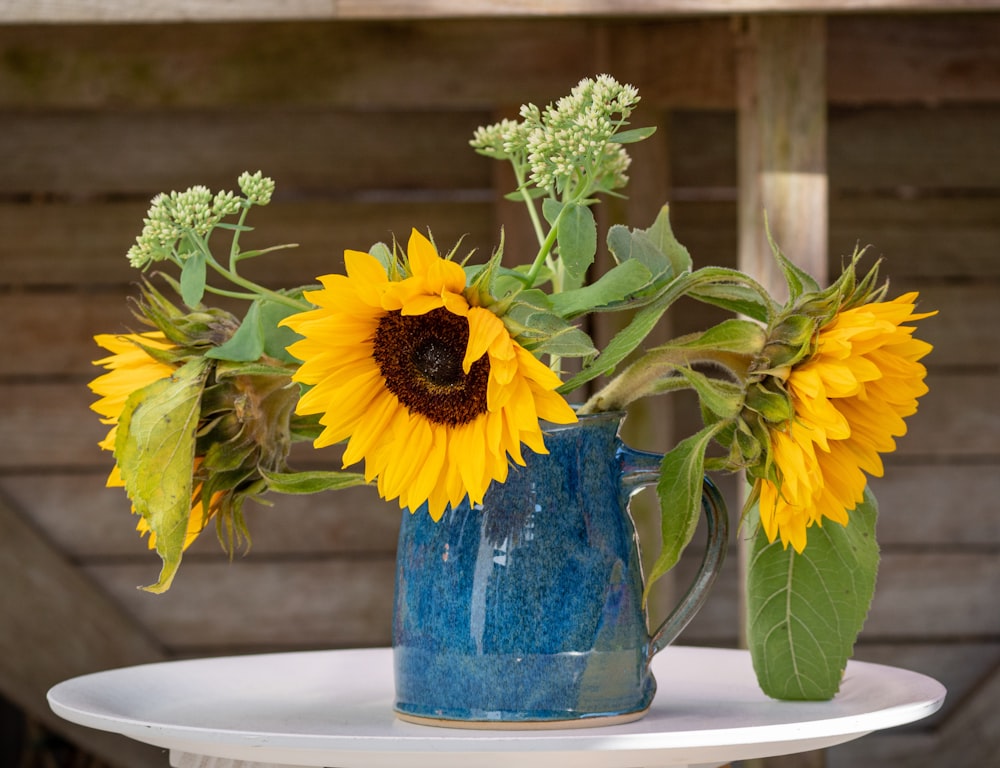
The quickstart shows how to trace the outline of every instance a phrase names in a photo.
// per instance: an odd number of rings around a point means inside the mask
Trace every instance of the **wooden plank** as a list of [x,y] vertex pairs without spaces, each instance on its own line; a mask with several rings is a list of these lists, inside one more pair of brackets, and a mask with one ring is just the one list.
[[394,555],[359,558],[241,558],[230,563],[190,558],[184,562],[169,592],[159,596],[137,590],[135,586],[154,582],[158,571],[158,562],[135,562],[83,563],[83,570],[174,654],[195,654],[283,648],[335,648],[388,645],[391,641],[391,621],[395,567]]
[[765,216],[771,233],[791,260],[822,281],[826,277],[827,213],[825,63],[825,24],[821,17],[750,18],[740,45],[738,142],[739,154],[739,266],[779,296],[785,286],[767,242]]
[[126,0],[36,0],[32,2],[16,2],[0,11],[0,23],[61,23],[199,21],[217,21],[247,19],[319,19],[340,18],[382,19],[549,16],[606,15],[776,13],[827,13],[889,10],[930,12],[988,10],[996,8],[990,0],[868,0],[862,4],[840,0],[551,0],[542,4],[536,0],[474,0],[463,2],[456,0],[317,0],[298,0],[276,7],[261,0],[237,3],[213,3],[202,0],[187,0],[164,5],[145,0],[130,3]]
[[985,549],[956,552],[899,553],[887,549],[883,554],[878,576],[878,585],[863,636],[868,640],[914,637],[952,639],[963,638],[994,638],[1000,634],[1000,613],[996,609],[996,595],[1000,582],[1000,558],[994,549]]
[[[401,512],[395,502],[384,502],[372,488],[354,488],[308,496],[268,496],[272,506],[247,501],[244,512],[253,543],[245,557],[341,555],[363,556],[392,554],[395,550]],[[73,560],[95,560],[125,557],[147,561],[151,568],[159,561],[135,531],[136,518],[130,512],[130,506],[122,488],[105,488],[106,471],[80,474],[32,474],[0,477],[0,492],[24,511],[58,549]],[[227,559],[213,529],[206,530],[186,553],[203,559]],[[112,465],[107,454],[107,470]],[[338,470],[337,463],[329,466]]]
[[[491,18],[490,22],[397,19],[392,25],[364,22],[238,23],[253,18],[252,8],[227,24],[196,25],[184,24],[50,26],[0,26],[0,49],[7,51],[0,66],[0,103],[9,106],[209,106],[277,102],[304,105],[460,106],[482,108],[533,100],[540,104],[558,97],[576,80],[592,72],[591,53],[599,26],[612,30],[610,69],[639,86],[645,97],[662,105],[715,108],[734,105],[731,31],[727,18],[674,16],[630,21],[624,8],[613,20]],[[994,40],[1000,32],[1000,17],[994,14],[881,15],[858,13],[830,18],[829,86],[832,103],[926,103],[1000,100]],[[878,9],[878,5],[854,6],[854,10]],[[379,50],[377,60],[366,54]]]
[[53,731],[62,734],[112,766],[120,768],[162,766],[161,751],[118,736],[73,725],[55,716],[47,706],[45,692],[63,679],[112,667],[162,660],[163,648],[47,543],[16,511],[0,498],[0,580],[9,587],[0,591],[0,694]]
[[355,112],[273,110],[269,111],[114,111],[86,112],[28,112],[5,116],[0,142],[5,171],[0,182],[0,193],[15,195],[52,195],[79,198],[106,193],[143,196],[146,200],[157,193],[201,183],[213,189],[233,189],[240,171],[262,169],[271,176],[280,172],[279,192],[287,197],[337,191],[341,194],[361,189],[400,190],[485,189],[489,182],[487,160],[475,154],[467,144],[477,127],[489,121],[489,114],[465,111]]
[[[269,285],[305,284],[322,274],[342,270],[344,249],[366,250],[377,241],[391,242],[393,236],[405,243],[412,228],[431,233],[442,248],[448,248],[465,235],[467,246],[488,254],[499,237],[499,229],[494,227],[491,205],[457,191],[453,197],[445,194],[424,199],[393,198],[362,200],[342,199],[334,195],[314,200],[275,201],[266,208],[255,209],[249,222],[256,229],[242,238],[246,247],[266,247],[286,243],[298,243],[298,248],[243,264],[242,269],[247,276]],[[110,286],[123,298],[139,274],[128,265],[125,254],[141,230],[148,203],[59,203],[16,205],[0,205],[0,234],[5,242],[19,244],[3,252],[3,284],[23,287]],[[283,176],[278,168],[275,180],[283,189]]]
[[996,510],[996,501],[1000,496],[1000,456],[982,463],[960,464],[903,464],[891,456],[886,459],[885,477],[870,479],[870,485],[879,503],[878,540],[882,546],[995,546],[1000,544],[1000,517]]
[[909,104],[942,105],[950,103],[996,102],[1000,97],[1000,52],[995,42],[1000,38],[1000,15],[995,13],[934,15],[916,14],[853,14],[831,16],[828,21],[829,60],[827,86],[830,102],[837,104]]
[[874,107],[853,110],[839,109],[831,114],[829,140],[830,185],[838,190],[867,191],[898,194],[927,194],[926,190],[967,192],[980,189],[996,191],[1000,186],[1000,149],[994,139],[1000,130],[1000,109],[993,105],[949,105],[946,109]]
[[[836,195],[855,197],[864,194],[918,199],[926,196],[994,194],[1000,183],[1000,150],[993,139],[1000,130],[1000,109],[994,104],[966,104],[935,108],[925,105],[904,104],[858,108],[830,107],[828,117],[828,164],[831,190]],[[706,196],[714,190],[718,193],[735,186],[737,174],[735,116],[729,112],[687,111],[674,115],[675,146],[672,150],[676,185],[690,195]]]
[[[395,21],[391,23],[349,22],[188,24],[0,27],[0,106],[27,108],[157,107],[208,108],[269,104],[306,107],[380,109],[493,109],[532,101],[541,105],[558,98],[583,77],[595,74],[593,52],[608,23],[613,34],[607,66],[663,104],[715,107],[732,101],[732,69],[724,67],[731,46],[727,19],[663,21],[531,20],[498,18],[488,21]],[[635,44],[651,53],[649,62],[632,48]],[[671,70],[651,69],[649,65],[673,64]]]

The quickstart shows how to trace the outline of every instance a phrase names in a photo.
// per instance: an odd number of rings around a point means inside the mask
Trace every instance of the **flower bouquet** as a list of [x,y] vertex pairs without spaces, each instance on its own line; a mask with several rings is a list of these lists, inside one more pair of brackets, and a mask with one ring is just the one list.
[[[786,281],[788,298],[780,303],[749,275],[726,267],[697,267],[672,232],[666,206],[646,230],[612,225],[604,235],[613,266],[595,275],[599,233],[592,207],[627,184],[628,146],[653,134],[628,122],[639,99],[635,89],[605,76],[584,80],[566,97],[543,109],[526,104],[519,117],[477,130],[470,145],[484,155],[510,164],[518,184],[508,197],[523,202],[539,243],[535,254],[505,253],[503,235],[488,258],[478,259],[460,243],[446,250],[414,228],[406,240],[345,253],[346,273],[320,276],[318,286],[273,288],[251,282],[239,272],[242,262],[289,246],[243,251],[240,241],[252,208],[269,204],[275,184],[260,173],[241,175],[238,192],[211,192],[203,186],[156,196],[128,258],[144,274],[133,309],[144,330],[95,337],[109,355],[95,362],[107,371],[92,382],[96,410],[111,428],[101,447],[115,453],[109,485],[124,486],[142,532],[163,563],[152,592],[168,590],[187,546],[213,522],[227,549],[245,541],[244,501],[274,494],[303,494],[371,483],[382,497],[436,521],[465,499],[474,506],[530,452],[545,453],[547,424],[569,424],[586,414],[624,410],[639,399],[685,389],[697,394],[704,425],[665,454],[657,478],[662,537],[645,589],[675,565],[695,533],[705,472],[742,472],[750,485],[740,523],[753,545],[747,573],[747,636],[761,688],[776,698],[823,699],[834,696],[871,602],[878,560],[875,502],[866,475],[882,475],[881,454],[893,450],[926,387],[922,359],[931,346],[913,337],[913,323],[934,313],[917,313],[915,292],[889,300],[874,268],[861,275],[856,251],[832,285],[823,288],[771,244]],[[665,312],[682,296],[722,308],[733,316],[708,329],[651,346],[644,342]],[[302,439],[320,447],[343,443],[343,468],[302,472],[288,467],[289,448]],[[622,329],[600,350],[587,334],[586,318],[596,312],[623,312]],[[242,318],[205,302],[210,295],[246,300]]]

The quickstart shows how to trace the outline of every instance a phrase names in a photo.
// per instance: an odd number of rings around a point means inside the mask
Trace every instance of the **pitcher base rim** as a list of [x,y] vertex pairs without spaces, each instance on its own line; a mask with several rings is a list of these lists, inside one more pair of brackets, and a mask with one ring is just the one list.
[[394,714],[398,720],[423,726],[480,730],[546,730],[602,727],[618,725],[633,722],[645,716],[649,707],[636,711],[612,715],[584,716],[561,719],[515,720],[465,720],[414,715],[396,710]]

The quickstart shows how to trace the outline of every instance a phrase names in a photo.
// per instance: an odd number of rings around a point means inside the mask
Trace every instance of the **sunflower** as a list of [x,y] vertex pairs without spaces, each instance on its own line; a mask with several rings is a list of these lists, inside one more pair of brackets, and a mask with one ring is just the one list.
[[465,270],[457,263],[440,257],[431,241],[414,230],[409,238],[405,263],[389,269],[367,252],[345,251],[346,274],[320,277],[322,288],[305,294],[315,308],[282,321],[304,338],[289,347],[289,352],[303,362],[293,379],[310,387],[300,398],[296,411],[302,415],[319,414],[323,431],[314,443],[317,448],[348,440],[343,456],[344,467],[364,460],[366,481],[376,481],[380,495],[414,511],[426,501],[431,518],[439,520],[448,505],[455,506],[467,496],[472,504],[480,503],[491,481],[505,481],[510,460],[523,464],[522,443],[537,453],[546,453],[539,419],[568,424],[576,420],[574,412],[555,390],[561,383],[558,376],[512,338],[500,317],[467,299]]
[[[101,398],[90,407],[102,417],[101,422],[112,427],[99,445],[102,449],[114,451],[119,419],[128,397],[133,393],[174,373],[174,367],[151,356],[144,348],[159,350],[170,350],[175,348],[160,331],[138,334],[99,334],[94,337],[97,344],[113,354],[93,362],[109,371],[90,382],[89,388]],[[185,550],[203,529],[210,515],[205,515],[201,501],[193,504],[184,545]],[[144,518],[140,517],[136,529],[142,536],[148,532],[148,547],[153,550],[156,546],[156,535]],[[125,487],[117,462],[107,480],[106,487]],[[200,487],[194,495],[194,500],[200,496]]]
[[846,525],[849,513],[862,499],[868,475],[880,476],[884,473],[880,454],[895,450],[895,438],[906,434],[905,418],[916,413],[918,398],[927,392],[925,367],[919,361],[932,349],[930,344],[913,338],[914,327],[905,324],[936,313],[915,313],[916,292],[888,301],[875,301],[839,311],[819,331],[813,353],[792,369],[785,384],[795,412],[783,429],[771,430],[770,457],[778,476],[758,479],[760,517],[770,542],[779,537],[786,548],[790,544],[800,554],[806,543],[806,528],[827,518]]

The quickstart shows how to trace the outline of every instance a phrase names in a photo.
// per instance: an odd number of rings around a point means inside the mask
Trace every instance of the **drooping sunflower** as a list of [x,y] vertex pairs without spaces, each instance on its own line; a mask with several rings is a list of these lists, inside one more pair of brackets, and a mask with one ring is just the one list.
[[304,338],[289,347],[289,352],[303,362],[293,379],[311,387],[300,398],[296,411],[302,415],[319,414],[323,431],[314,444],[321,447],[348,440],[343,456],[343,467],[364,461],[366,480],[376,481],[380,495],[414,511],[426,502],[432,519],[439,520],[449,504],[455,506],[467,496],[472,504],[481,502],[491,481],[505,481],[510,460],[523,464],[521,443],[538,453],[546,452],[539,419],[559,423],[575,422],[576,415],[556,390],[560,378],[512,338],[500,317],[468,299],[465,271],[458,263],[440,257],[431,240],[413,230],[403,264],[391,269],[370,254],[356,251],[345,252],[346,274],[320,277],[322,288],[305,294],[315,308],[282,321]]
[[[114,452],[119,419],[130,395],[150,384],[170,376],[176,368],[155,358],[144,349],[169,350],[175,348],[160,331],[138,334],[99,334],[94,337],[97,344],[113,354],[93,362],[108,371],[90,382],[89,388],[101,398],[90,406],[100,415],[102,423],[112,426],[107,435],[98,445],[103,449]],[[210,515],[205,514],[201,501],[192,504],[184,546],[185,550],[204,528]],[[140,535],[148,534],[147,542],[150,549],[156,549],[156,533],[150,527],[146,519],[140,516],[136,528]],[[106,487],[125,487],[117,462],[107,480]],[[195,499],[200,497],[199,487],[195,494]]]
[[895,450],[895,438],[906,434],[905,418],[916,413],[918,398],[927,392],[925,367],[919,362],[931,349],[931,345],[913,337],[914,327],[907,324],[936,313],[915,313],[916,292],[887,301],[874,301],[838,311],[819,331],[813,353],[793,367],[785,384],[795,412],[784,428],[772,429],[770,455],[778,477],[758,479],[760,520],[770,541],[777,539],[801,553],[806,544],[807,528],[826,518],[847,525],[849,511],[862,501],[868,475],[881,476],[884,470],[880,454]]

